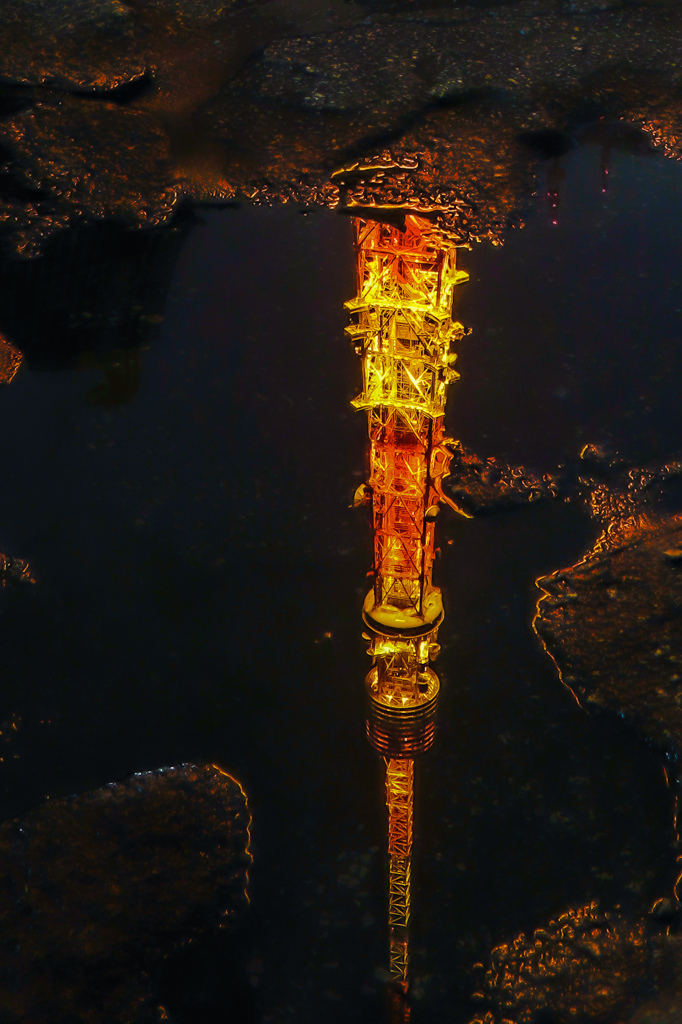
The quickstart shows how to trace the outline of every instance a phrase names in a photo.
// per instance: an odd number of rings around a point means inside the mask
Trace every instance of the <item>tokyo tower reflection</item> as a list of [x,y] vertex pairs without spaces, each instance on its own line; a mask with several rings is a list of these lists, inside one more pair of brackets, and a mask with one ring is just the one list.
[[458,378],[452,346],[467,332],[451,315],[455,286],[468,280],[467,273],[456,268],[456,248],[445,232],[424,217],[407,214],[404,229],[366,219],[354,218],[358,295],[346,304],[354,320],[347,329],[363,362],[363,389],[352,405],[368,412],[370,480],[356,491],[356,504],[371,504],[374,542],[373,585],[363,604],[363,616],[372,666],[366,681],[369,706],[367,732],[371,744],[385,758],[388,823],[390,967],[392,1014],[396,1021],[408,1021],[408,937],[413,819],[414,760],[433,745],[440,682],[430,665],[440,649],[436,637],[444,616],[441,592],[431,581],[435,550],[435,522],[440,503],[448,500],[440,487],[451,458],[443,426],[447,386]]

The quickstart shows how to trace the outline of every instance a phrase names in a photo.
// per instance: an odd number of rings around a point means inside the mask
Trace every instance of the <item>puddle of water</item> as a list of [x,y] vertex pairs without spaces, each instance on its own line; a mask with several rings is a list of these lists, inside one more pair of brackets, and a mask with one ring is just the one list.
[[[358,366],[345,338],[343,302],[355,292],[351,224],[344,216],[287,208],[206,210],[181,247],[157,339],[128,360],[106,349],[59,372],[25,366],[0,396],[0,453],[7,483],[0,496],[3,551],[29,561],[37,585],[5,592],[0,628],[5,674],[0,719],[21,716],[11,755],[0,763],[2,817],[17,813],[46,796],[88,789],[127,773],[188,760],[216,761],[243,782],[253,815],[251,908],[239,940],[207,937],[164,982],[168,1012],[179,1022],[221,1020],[231,1004],[243,1022],[380,1021],[386,963],[381,770],[364,737],[363,677],[368,667],[358,633],[372,540],[361,514],[347,508],[365,473],[365,421],[348,406],[358,389]],[[443,681],[438,744],[418,772],[413,911],[413,1022],[471,1019],[472,966],[496,944],[574,904],[596,899],[641,915],[672,883],[670,798],[662,782],[660,757],[620,719],[580,711],[530,630],[537,577],[577,560],[595,539],[597,526],[574,500],[441,525],[442,559],[436,570],[448,607],[438,671]],[[503,248],[477,248],[461,255],[472,281],[459,298],[457,317],[475,330],[462,346],[448,413],[448,430],[476,451],[547,473],[576,456],[586,442],[604,443],[635,459],[664,459],[678,452],[679,240],[680,166],[657,159],[614,154],[607,193],[601,193],[600,150],[585,145],[564,157],[559,209],[553,214],[544,198]],[[99,399],[113,372],[121,401]],[[74,277],[84,271],[76,251]]]

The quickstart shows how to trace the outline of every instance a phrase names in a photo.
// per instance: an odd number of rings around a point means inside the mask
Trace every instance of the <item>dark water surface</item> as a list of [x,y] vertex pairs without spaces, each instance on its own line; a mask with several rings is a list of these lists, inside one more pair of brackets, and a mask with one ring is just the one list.
[[[37,585],[4,591],[0,631],[4,668],[0,719],[21,715],[21,724],[0,768],[2,817],[18,814],[44,797],[90,789],[129,773],[189,760],[213,760],[243,782],[253,817],[251,907],[236,937],[207,938],[167,972],[163,1005],[177,1022],[240,1020],[275,1024],[380,1020],[387,963],[382,772],[364,737],[363,677],[367,670],[359,612],[372,553],[368,523],[348,506],[365,473],[365,420],[348,405],[359,389],[359,366],[344,336],[344,303],[355,291],[350,219],[329,213],[286,208],[209,209],[189,232],[177,261],[159,340],[140,353],[139,387],[133,354],[129,400],[119,405],[97,399],[104,372],[86,357],[62,372],[25,367],[0,396],[0,536],[4,553],[29,560]],[[579,503],[564,501],[441,524],[439,582],[446,596],[439,740],[418,771],[413,901],[414,1022],[467,1021],[473,1012],[471,966],[496,944],[570,906],[596,899],[641,915],[674,881],[670,798],[662,780],[661,757],[623,720],[580,710],[530,630],[537,577],[581,558],[600,531]],[[475,451],[546,473],[576,457],[585,442],[605,444],[634,460],[659,462],[680,454],[682,352],[681,167],[658,158],[612,153],[608,192],[601,193],[600,148],[586,144],[566,155],[556,226],[544,196],[504,247],[463,251],[460,264],[471,272],[455,315],[475,332],[463,345],[448,412],[449,430]]]

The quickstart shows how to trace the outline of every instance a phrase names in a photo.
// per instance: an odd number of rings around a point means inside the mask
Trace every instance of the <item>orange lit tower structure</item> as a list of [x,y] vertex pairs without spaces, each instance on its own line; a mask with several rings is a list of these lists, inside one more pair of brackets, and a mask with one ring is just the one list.
[[352,404],[368,413],[370,448],[370,477],[355,499],[371,501],[374,533],[373,585],[364,602],[363,614],[373,666],[367,678],[369,740],[386,760],[386,794],[388,815],[390,968],[397,998],[407,992],[407,929],[409,920],[414,758],[433,744],[439,679],[428,664],[438,652],[437,632],[444,615],[440,590],[433,585],[434,523],[442,496],[441,483],[451,461],[443,426],[447,385],[458,378],[452,346],[466,331],[451,315],[455,285],[468,280],[468,274],[456,268],[456,249],[441,230],[422,216],[407,215],[404,231],[388,224],[356,218],[357,296],[346,304],[354,320],[347,330],[363,363],[363,390]]

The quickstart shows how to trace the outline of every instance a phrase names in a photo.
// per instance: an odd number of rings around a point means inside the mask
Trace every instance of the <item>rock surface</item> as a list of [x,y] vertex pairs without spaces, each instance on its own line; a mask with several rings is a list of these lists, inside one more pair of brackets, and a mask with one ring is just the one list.
[[23,201],[8,204],[4,211],[0,207],[0,221],[12,230],[17,249],[22,252],[39,246],[54,229],[84,217],[93,219],[116,218],[134,227],[154,226],[169,220],[179,194],[170,183],[168,140],[164,132],[146,112],[64,95],[42,99],[0,124],[0,141],[12,155],[12,183]]
[[144,74],[145,67],[130,9],[119,0],[14,0],[3,6],[3,44],[0,50],[0,80],[23,84],[56,86],[63,89],[102,90],[114,89]]
[[628,524],[621,524],[610,548],[601,543],[578,564],[537,581],[543,595],[538,602],[535,629],[556,662],[565,683],[586,703],[598,705],[634,720],[655,743],[678,750],[682,747],[682,516],[676,516],[661,522],[652,522],[646,517],[636,517]]
[[645,990],[652,987],[660,969],[658,964],[660,940],[649,936],[643,922],[633,925],[618,915],[603,913],[595,903],[582,907],[572,908],[530,935],[522,934],[509,943],[493,949],[477,999],[491,1007],[478,1015],[470,1024],[532,1024],[544,1020],[557,1024],[619,1020]]
[[19,369],[22,362],[22,353],[6,338],[0,333],[0,383],[11,383]]
[[198,113],[195,122],[202,134],[225,147],[224,177],[237,192],[262,202],[305,197],[305,190],[331,182],[322,202],[349,207],[409,206],[439,212],[464,242],[487,237],[498,240],[521,213],[531,191],[537,156],[556,155],[558,142],[569,147],[568,132],[599,119],[626,120],[647,127],[654,142],[676,154],[682,117],[678,96],[677,50],[682,28],[679,11],[664,9],[598,11],[581,20],[526,1],[484,11],[470,8],[384,20],[360,27],[273,42],[244,66]]
[[571,908],[530,934],[522,934],[491,951],[489,963],[475,966],[482,974],[479,989],[472,998],[482,1006],[470,1024],[619,1024],[678,1024],[682,1002],[682,942],[679,935],[660,930],[660,924],[654,919],[631,921],[620,913],[602,911],[596,902]]
[[[327,6],[284,0],[278,5],[179,0],[75,0],[51,5],[42,0],[24,0],[13,7],[0,67],[0,139],[9,161],[0,172],[0,219],[11,247],[25,255],[36,255],[46,236],[72,221],[77,210],[91,218],[121,215],[136,224],[163,223],[181,195],[199,203],[240,199],[270,203],[290,200],[351,208],[414,207],[440,217],[462,243],[486,237],[499,242],[510,225],[519,223],[533,187],[539,160],[569,147],[571,134],[590,123],[627,121],[646,130],[651,143],[673,157],[681,155],[682,113],[678,59],[682,22],[679,6],[594,4],[576,11],[538,0],[486,7],[390,6],[367,16],[367,7],[331,0]],[[89,104],[75,108],[69,95],[61,105],[54,93],[89,92]],[[122,171],[116,172],[116,148],[122,152]]]
[[127,0],[127,6],[139,15],[152,14],[161,16],[169,21],[174,20],[181,24],[186,22],[192,24],[209,24],[220,20],[240,5],[239,0]]
[[456,505],[466,513],[471,515],[528,505],[547,498],[555,498],[559,493],[561,482],[558,477],[547,474],[540,478],[521,466],[512,467],[498,461],[493,457],[483,459],[457,442],[453,449],[453,455],[448,476],[445,481],[445,489],[453,498]]
[[243,791],[237,782],[214,766],[186,765],[132,776],[91,793],[48,802],[23,816],[0,826],[0,1018],[7,1024],[29,1020],[34,1024],[74,1021],[120,1024],[148,1020],[154,1008],[154,987],[148,972],[155,962],[207,925],[222,926],[233,920],[246,903],[247,870],[251,860],[248,850],[250,820]]
[[679,16],[673,11],[635,8],[595,13],[586,21],[558,15],[555,8],[529,0],[488,10],[461,9],[458,16],[447,19],[399,20],[272,43],[228,88],[247,89],[259,97],[318,110],[361,110],[366,120],[380,127],[382,110],[392,122],[406,109],[415,110],[430,100],[461,99],[467,92],[492,89],[505,90],[507,100],[539,99],[542,92],[567,93],[577,88],[598,91],[598,83],[588,84],[596,69],[607,69],[620,62],[620,76],[650,73],[673,80],[678,74]]

